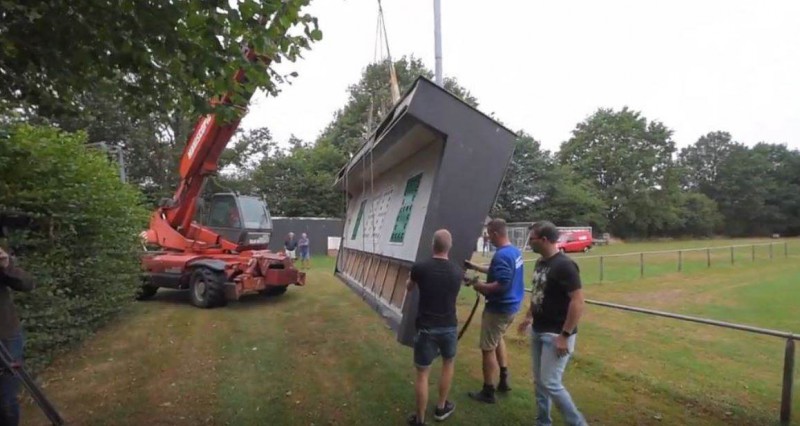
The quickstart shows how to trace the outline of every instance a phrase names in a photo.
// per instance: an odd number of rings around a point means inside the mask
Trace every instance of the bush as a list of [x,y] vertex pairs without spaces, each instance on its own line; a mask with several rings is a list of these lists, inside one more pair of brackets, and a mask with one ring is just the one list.
[[5,237],[17,257],[18,264],[35,276],[37,287],[33,292],[14,295],[27,337],[26,355],[28,364],[35,370],[47,364],[56,352],[69,348],[105,323],[133,299],[138,283],[140,242],[138,236],[146,224],[147,212],[143,207],[140,193],[134,187],[121,183],[114,165],[100,152],[85,146],[86,135],[65,133],[51,127],[37,127],[21,124],[0,128],[0,213],[12,227]]

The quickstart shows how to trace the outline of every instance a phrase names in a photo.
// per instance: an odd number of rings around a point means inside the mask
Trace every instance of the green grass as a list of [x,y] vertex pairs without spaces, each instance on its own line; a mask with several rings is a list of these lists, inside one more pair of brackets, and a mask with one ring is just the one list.
[[[399,425],[414,407],[411,349],[398,344],[374,312],[332,275],[333,259],[315,258],[306,288],[294,287],[278,298],[250,297],[222,309],[202,310],[189,306],[186,293],[162,291],[152,301],[135,304],[114,323],[86,341],[83,346],[61,358],[40,376],[46,392],[72,425],[223,424],[325,425],[330,424]],[[784,344],[783,340],[589,305],[582,323],[576,352],[564,382],[591,424],[638,425],[661,424],[715,425],[719,424],[760,425],[777,423]],[[800,332],[797,303],[800,295],[800,261],[775,255],[770,261],[767,250],[753,263],[747,251],[733,266],[723,263],[724,249],[708,269],[704,254],[679,274],[668,259],[648,254],[645,279],[639,279],[639,257],[624,257],[605,265],[609,278],[600,283],[592,279],[591,258],[580,260],[589,298]],[[482,406],[467,399],[466,392],[481,387],[480,353],[476,346],[481,315],[477,315],[459,347],[452,397],[458,409],[447,424],[531,424],[535,415],[527,338],[512,333],[508,336],[513,391],[495,406]],[[623,244],[596,248],[591,255],[671,249],[680,246],[730,245],[731,240],[694,242]],[[474,300],[474,293],[466,288],[459,297],[459,314],[462,324]],[[41,413],[27,400],[23,424],[46,424]],[[439,369],[433,368],[430,399],[435,399]],[[789,255],[800,255],[800,244],[790,240]],[[795,419],[800,415],[800,397],[794,396]]]

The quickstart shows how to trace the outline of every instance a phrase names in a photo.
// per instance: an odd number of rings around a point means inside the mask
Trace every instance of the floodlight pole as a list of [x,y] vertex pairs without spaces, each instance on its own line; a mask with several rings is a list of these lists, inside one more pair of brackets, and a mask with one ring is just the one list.
[[443,88],[442,63],[441,29],[441,9],[440,0],[434,0],[434,22],[435,44],[435,83]]

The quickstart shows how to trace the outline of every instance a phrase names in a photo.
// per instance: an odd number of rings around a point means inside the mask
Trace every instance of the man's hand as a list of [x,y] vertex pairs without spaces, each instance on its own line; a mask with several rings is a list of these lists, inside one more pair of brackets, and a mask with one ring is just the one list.
[[10,266],[10,257],[6,251],[1,248],[0,249],[0,270],[4,270]]
[[556,353],[558,357],[562,357],[569,354],[568,343],[567,338],[560,334],[556,337],[555,341]]
[[519,334],[524,334],[529,330],[531,326],[533,321],[532,317],[526,316],[523,320],[518,326],[517,330]]

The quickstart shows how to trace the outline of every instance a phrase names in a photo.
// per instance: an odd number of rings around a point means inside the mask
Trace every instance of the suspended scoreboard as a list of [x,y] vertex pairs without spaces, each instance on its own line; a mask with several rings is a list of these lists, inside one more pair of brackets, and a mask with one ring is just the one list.
[[424,77],[420,77],[337,176],[336,188],[346,193],[347,203],[346,219],[334,273],[384,318],[397,334],[398,341],[411,347],[416,330],[414,324],[418,300],[418,291],[407,294],[406,283],[411,265],[432,255],[432,235],[439,228],[449,229],[454,239],[450,259],[460,265],[471,257],[487,216],[497,195],[514,148],[515,135],[509,130]]

